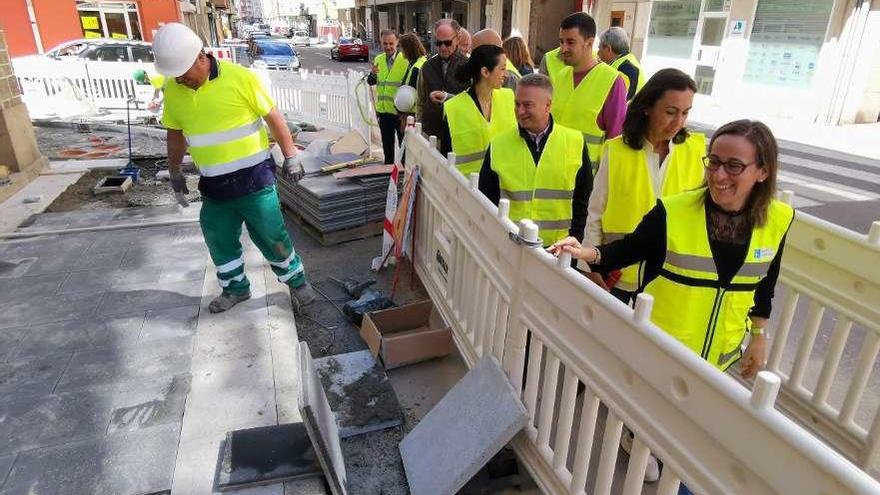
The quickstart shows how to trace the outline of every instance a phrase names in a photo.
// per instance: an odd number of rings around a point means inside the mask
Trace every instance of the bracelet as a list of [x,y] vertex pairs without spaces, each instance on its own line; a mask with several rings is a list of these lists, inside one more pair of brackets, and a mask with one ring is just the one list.
[[595,253],[595,258],[592,264],[599,264],[601,260],[601,253],[599,249],[595,246],[593,246],[593,249]]

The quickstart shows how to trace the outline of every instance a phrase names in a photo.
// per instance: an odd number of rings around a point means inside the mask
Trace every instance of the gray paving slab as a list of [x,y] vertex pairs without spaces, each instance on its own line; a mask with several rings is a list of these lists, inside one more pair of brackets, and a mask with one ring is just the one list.
[[162,265],[158,281],[160,284],[184,281],[203,280],[208,266],[208,258],[206,254],[199,259],[184,261],[173,260],[172,262]]
[[176,266],[197,265],[207,257],[207,246],[195,246],[188,244],[173,244],[170,237],[159,243],[153,241],[156,245],[152,247],[145,244],[129,248],[121,261],[121,268],[128,269],[150,266],[160,266],[172,263]]
[[78,393],[36,395],[10,394],[0,400],[0,440],[0,454],[5,454],[72,442],[103,435],[107,429],[111,413],[111,397]]
[[166,339],[192,336],[196,329],[199,311],[199,305],[185,306],[177,308],[163,309],[147,311],[143,326],[138,341],[142,343]]
[[97,494],[138,495],[170,490],[180,424],[176,423],[130,432],[53,447],[43,448],[21,453],[11,471],[1,493],[5,495],[36,493],[43,495]]
[[409,495],[409,490],[398,447],[403,437],[403,433],[400,428],[392,428],[341,439],[341,447],[344,454],[348,485],[351,493],[364,494]]
[[2,490],[3,486],[8,475],[14,463],[17,456],[15,455],[0,455],[0,490]]
[[59,322],[31,325],[27,333],[15,349],[13,355],[15,359],[22,359],[27,357],[66,353],[81,350],[91,350],[101,348],[121,348],[130,346],[137,342],[144,320],[144,313],[114,317],[95,317]]
[[314,360],[315,369],[321,380],[330,407],[335,417],[340,437],[344,438],[400,425],[403,419],[403,414],[393,389],[383,368],[373,357],[369,350],[364,350],[331,356]]
[[72,234],[70,235],[53,235],[13,240],[0,243],[0,259],[11,259],[62,254],[80,255],[94,243],[95,234]]
[[110,289],[121,288],[141,284],[155,284],[159,282],[160,274],[153,266],[148,269],[135,270],[121,269],[108,270],[103,268],[77,272],[69,273],[57,291],[60,294],[83,292],[102,292]]
[[83,253],[70,252],[47,254],[37,256],[37,260],[31,264],[24,274],[28,276],[64,272],[72,272],[96,269],[114,270],[120,266],[123,252],[108,252],[94,253],[88,250]]
[[412,495],[450,495],[455,493],[484,466],[487,461],[515,436],[528,422],[527,412],[497,361],[492,356],[486,356],[478,362],[422,420],[401,442],[400,450]]
[[68,274],[58,273],[31,277],[19,277],[7,279],[2,279],[2,284],[5,288],[0,294],[0,304],[7,302],[27,300],[35,296],[56,293]]
[[10,328],[0,330],[0,363],[4,363],[14,354],[15,350],[19,343],[27,334],[27,326]]
[[301,387],[299,400],[301,414],[331,490],[334,495],[345,495],[348,491],[346,468],[335,418],[331,410],[319,377],[315,371],[310,352],[306,343],[302,342],[299,345]]
[[109,385],[151,379],[160,379],[161,377],[189,372],[192,347],[192,339],[188,337],[157,341],[154,345],[125,349],[104,349],[92,351],[83,351],[75,353],[56,388],[60,392],[101,384]]
[[4,304],[0,304],[0,328],[78,319],[93,316],[102,297],[100,293],[79,293],[60,295],[46,294],[32,297],[26,300],[17,300]]
[[121,431],[130,431],[148,428],[161,424],[178,423],[182,421],[186,401],[191,385],[191,376],[187,374],[179,374],[162,383],[129,391],[114,397],[115,406],[111,414],[110,422],[107,432],[111,434]]
[[194,280],[159,285],[155,284],[139,284],[111,290],[106,293],[100,305],[97,309],[97,313],[103,315],[126,313],[143,310],[156,310],[177,307],[200,305],[201,299],[202,281]]
[[0,396],[11,396],[25,392],[35,394],[50,393],[58,382],[70,359],[70,353],[66,354],[55,355],[8,362],[0,365]]

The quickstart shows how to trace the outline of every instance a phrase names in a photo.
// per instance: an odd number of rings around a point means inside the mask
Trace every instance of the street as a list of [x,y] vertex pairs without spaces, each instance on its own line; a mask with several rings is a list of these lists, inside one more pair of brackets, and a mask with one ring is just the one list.
[[[369,71],[371,67],[371,63],[352,60],[350,61],[343,61],[331,60],[330,55],[331,45],[313,45],[309,47],[299,46],[295,47],[300,59],[301,66],[304,70],[322,72],[322,71],[335,72],[344,72],[349,69]],[[371,60],[377,54],[372,52],[370,55]]]

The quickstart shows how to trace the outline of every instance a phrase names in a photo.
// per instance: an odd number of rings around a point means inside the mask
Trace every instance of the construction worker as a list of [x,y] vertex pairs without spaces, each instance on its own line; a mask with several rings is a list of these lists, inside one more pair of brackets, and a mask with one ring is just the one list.
[[300,180],[304,173],[286,123],[269,95],[252,72],[237,64],[217,60],[203,52],[202,40],[189,28],[180,23],[168,23],[160,28],[153,40],[156,70],[167,77],[163,122],[167,129],[168,164],[173,191],[180,194],[189,193],[180,163],[187,148],[200,173],[199,188],[203,198],[199,221],[212,259],[217,268],[217,278],[223,292],[210,302],[209,310],[216,313],[228,310],[238,303],[250,298],[250,286],[245,271],[240,236],[244,222],[251,238],[271,265],[279,281],[289,285],[294,312],[299,312],[315,299],[315,293],[306,279],[304,269],[285,228],[275,184],[275,166],[270,154],[265,122],[284,155],[283,172],[294,181]]
[[[507,130],[516,129],[516,122],[513,91],[502,87],[506,73],[506,58],[501,47],[493,45],[483,45],[475,48],[464,65],[459,68],[456,76],[460,81],[469,83],[469,89],[444,102],[445,125],[441,143],[451,143],[451,151],[455,152],[457,169],[465,176],[479,172],[491,139]],[[450,147],[443,146],[440,153],[446,154]]]
[[[704,171],[702,161],[706,148],[705,135],[688,131],[685,125],[697,88],[692,78],[680,70],[668,68],[657,72],[629,105],[622,135],[605,142],[593,192],[590,198],[586,238],[592,245],[600,245],[620,238],[634,230],[644,215],[653,208],[659,198],[698,188],[703,182]],[[610,292],[628,304],[639,286],[640,265],[633,265],[623,269]]]
[[626,87],[619,73],[607,65],[599,62],[593,56],[593,44],[596,33],[596,22],[586,13],[578,12],[569,15],[562,21],[560,29],[560,52],[565,65],[553,78],[554,86],[554,95],[552,111],[555,122],[582,132],[588,146],[594,174],[598,166],[598,161],[603,141],[620,135],[626,111]]
[[409,64],[404,56],[398,56],[398,36],[395,30],[383,30],[380,37],[383,49],[383,53],[375,57],[372,71],[367,80],[368,84],[377,86],[377,95],[376,110],[383,148],[385,164],[393,164],[395,157],[395,135],[399,144],[403,138],[398,112],[394,103],[394,98],[398,89],[403,85]]
[[631,101],[637,92],[645,86],[645,76],[635,55],[630,52],[629,42],[627,34],[623,27],[611,27],[599,35],[598,54],[599,59],[625,75],[624,81],[627,87],[627,101]]
[[515,96],[516,114],[518,128],[505,131],[492,139],[480,173],[479,190],[496,205],[502,197],[510,201],[510,219],[516,221],[526,218],[533,220],[539,227],[539,235],[545,247],[567,236],[582,237],[587,217],[587,204],[593,181],[588,153],[581,133],[555,123],[550,113],[553,89],[550,79],[546,75],[533,73],[525,76],[519,81]]
[[166,78],[160,74],[156,73],[150,73],[142,69],[138,69],[131,75],[137,84],[143,85],[150,84],[154,89],[153,94],[147,108],[151,111],[157,111],[161,106]]

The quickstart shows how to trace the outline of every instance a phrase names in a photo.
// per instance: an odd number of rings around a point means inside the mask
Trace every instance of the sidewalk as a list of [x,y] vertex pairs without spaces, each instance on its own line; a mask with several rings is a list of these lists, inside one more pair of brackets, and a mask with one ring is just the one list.
[[778,140],[783,141],[782,145],[797,148],[805,145],[814,151],[823,149],[873,160],[880,160],[880,123],[833,126],[805,123],[746,112],[737,108],[723,107],[708,95],[696,94],[694,104],[689,116],[689,124],[698,127],[716,128],[727,122],[745,118],[760,120],[769,126]]

